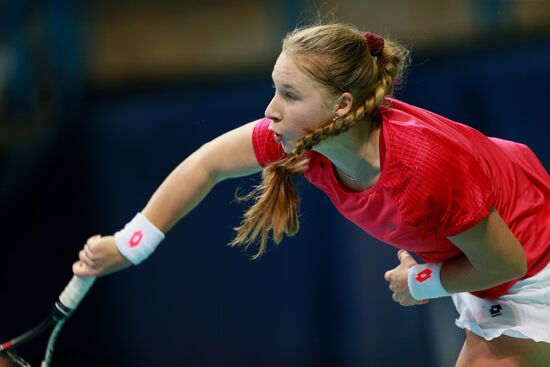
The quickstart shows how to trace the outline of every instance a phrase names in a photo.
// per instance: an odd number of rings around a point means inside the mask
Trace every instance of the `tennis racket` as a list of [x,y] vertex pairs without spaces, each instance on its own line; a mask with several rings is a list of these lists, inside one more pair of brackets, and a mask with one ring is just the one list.
[[30,367],[30,364],[23,359],[12,352],[11,349],[21,345],[33,339],[48,330],[53,326],[49,339],[44,358],[41,363],[41,367],[49,367],[51,362],[53,352],[57,338],[62,327],[67,318],[72,314],[91,287],[95,281],[94,277],[81,278],[73,276],[59,297],[58,301],[56,301],[52,311],[43,321],[28,331],[6,342],[0,344],[0,366],[3,366],[2,362],[7,360],[11,362],[11,366],[18,366]]

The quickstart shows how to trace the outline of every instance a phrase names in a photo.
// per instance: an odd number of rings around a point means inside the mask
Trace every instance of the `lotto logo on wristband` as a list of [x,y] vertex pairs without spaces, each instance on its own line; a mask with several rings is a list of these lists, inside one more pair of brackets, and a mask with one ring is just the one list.
[[420,272],[416,275],[416,281],[421,283],[431,278],[432,270],[428,268]]
[[136,230],[132,235],[129,241],[128,242],[130,248],[137,247],[141,242],[144,236],[142,230]]
[[144,216],[139,212],[122,230],[115,233],[115,242],[118,249],[123,256],[135,265],[139,264],[152,254],[158,245],[164,238],[164,234],[157,228]]
[[426,264],[418,264],[411,267],[408,274],[407,283],[408,284],[411,296],[417,300],[423,300],[442,297],[451,295],[445,289],[441,283],[440,274],[442,263],[428,263]]

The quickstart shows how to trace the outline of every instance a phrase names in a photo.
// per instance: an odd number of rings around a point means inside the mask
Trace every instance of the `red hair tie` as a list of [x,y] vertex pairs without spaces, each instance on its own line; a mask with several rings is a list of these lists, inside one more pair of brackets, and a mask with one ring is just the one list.
[[377,57],[381,56],[383,51],[384,45],[384,38],[381,36],[371,32],[367,32],[363,34],[367,40],[370,52],[373,57]]

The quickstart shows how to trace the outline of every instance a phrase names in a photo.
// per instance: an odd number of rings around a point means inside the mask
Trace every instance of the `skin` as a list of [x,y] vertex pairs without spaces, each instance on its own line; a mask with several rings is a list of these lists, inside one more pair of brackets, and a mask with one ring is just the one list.
[[456,367],[545,367],[550,366],[550,344],[541,342],[536,343],[531,340],[514,338],[505,335],[488,342],[484,339],[470,332],[466,332],[467,336],[465,342],[457,360]]
[[[180,164],[167,178],[154,194],[142,212],[155,226],[165,233],[179,220],[199,204],[215,184],[228,178],[245,176],[262,170],[256,160],[251,141],[254,121],[221,136],[206,144]],[[526,271],[525,255],[521,246],[497,211],[493,209],[480,224],[450,239],[465,255],[444,263],[440,278],[444,288],[451,293],[481,290],[523,276]],[[347,114],[353,106],[353,96],[349,93],[330,95],[299,68],[292,57],[284,52],[277,59],[272,75],[275,91],[274,97],[266,108],[265,115],[273,121],[268,129],[283,136],[281,143],[286,153],[291,152],[298,140],[313,130]],[[334,165],[342,183],[354,190],[360,191],[371,186],[377,180],[380,173],[380,158],[378,154],[379,130],[373,129],[369,121],[363,121],[342,134],[325,140],[313,149],[328,157]],[[510,362],[509,366],[532,366],[526,362],[528,355],[548,356],[549,344],[511,338],[503,336],[490,342],[469,333],[456,366],[492,366],[501,355],[506,355]],[[117,250],[113,236],[102,237],[98,235],[90,238],[79,255],[79,260],[73,264],[73,272],[78,276],[102,276],[125,268],[131,265]],[[403,306],[426,304],[428,300],[415,300],[410,294],[407,282],[408,270],[417,263],[406,251],[398,253],[399,266],[385,273],[394,300]],[[509,339],[517,344],[511,349]],[[222,157],[233,156],[230,162]]]

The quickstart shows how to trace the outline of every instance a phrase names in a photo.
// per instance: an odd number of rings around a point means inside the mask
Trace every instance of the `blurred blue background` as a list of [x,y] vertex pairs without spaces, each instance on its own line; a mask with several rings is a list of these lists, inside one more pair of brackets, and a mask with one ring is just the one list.
[[[412,49],[413,63],[397,97],[470,125],[488,134],[529,144],[546,167],[550,167],[549,120],[545,112],[550,96],[550,3],[546,1],[495,0],[445,1],[330,1],[141,1],[4,0],[0,5],[0,274],[3,284],[0,296],[1,340],[17,334],[41,320],[71,275],[71,265],[89,235],[114,233],[143,208],[150,195],[176,165],[199,146],[223,132],[262,116],[272,93],[270,74],[284,33],[319,16],[351,23],[396,39]],[[302,197],[302,229],[298,235],[285,241],[256,263],[239,250],[226,247],[245,207],[234,200],[236,190],[243,192],[259,180],[258,176],[218,184],[202,204],[175,227],[152,258],[138,267],[101,279],[61,334],[54,360],[54,366],[352,366],[452,366],[463,341],[463,333],[454,326],[455,312],[450,299],[437,299],[422,307],[404,308],[393,302],[382,274],[398,264],[394,249],[381,244],[341,218],[325,196],[302,179],[296,180]],[[31,345],[20,348],[20,353],[36,364],[44,349]]]

